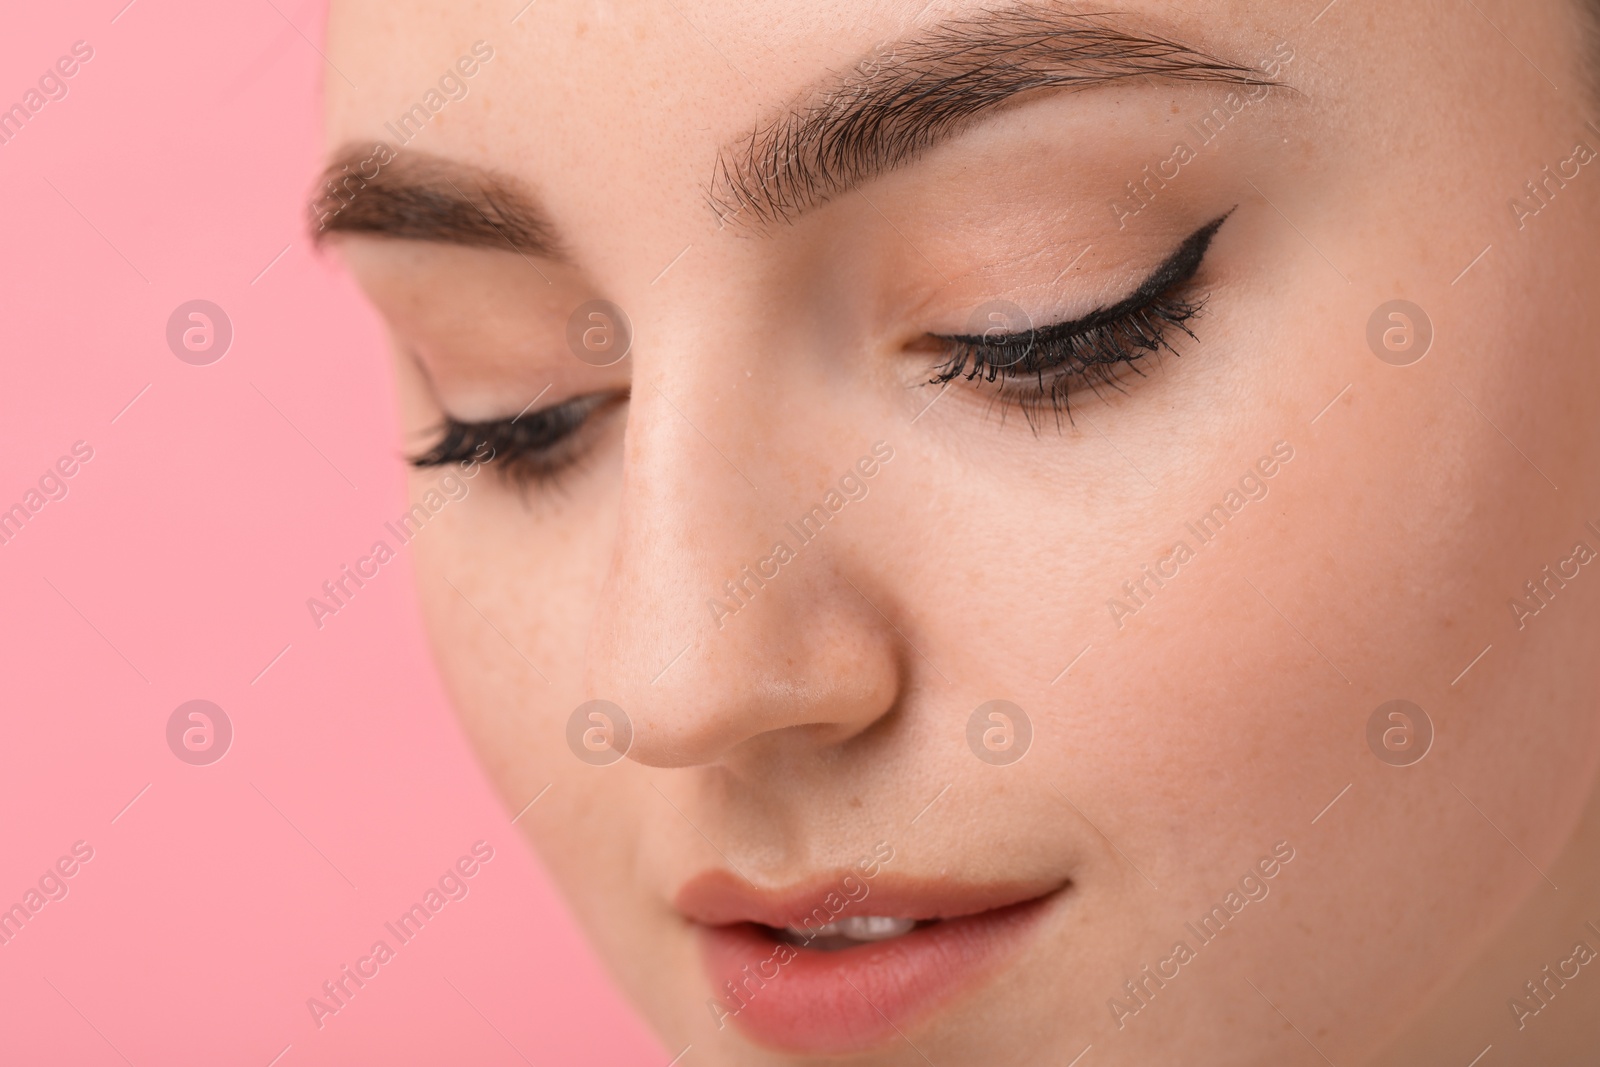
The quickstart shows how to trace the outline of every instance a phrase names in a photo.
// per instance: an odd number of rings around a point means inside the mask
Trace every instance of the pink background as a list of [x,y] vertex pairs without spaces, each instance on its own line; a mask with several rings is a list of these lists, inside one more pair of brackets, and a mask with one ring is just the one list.
[[[0,106],[10,106],[78,39],[96,54],[0,153],[5,232],[0,267],[0,510],[12,506],[80,439],[94,456],[0,553],[4,730],[0,748],[0,906],[10,906],[80,839],[95,855],[0,953],[0,1063],[13,1064],[305,1064],[666,1064],[666,1056],[609,985],[461,739],[423,645],[405,552],[319,633],[304,604],[404,508],[383,336],[346,275],[307,246],[303,218],[316,167],[320,128],[321,0],[135,0],[11,5],[0,41]],[[319,1031],[305,1001],[386,933],[383,929],[480,838],[495,846],[495,859]],[[225,758],[209,767],[185,765],[166,747],[166,721],[178,704],[201,697],[223,707],[237,732]],[[225,358],[203,368],[178,361],[164,340],[172,309],[196,297],[222,305],[236,332]]]

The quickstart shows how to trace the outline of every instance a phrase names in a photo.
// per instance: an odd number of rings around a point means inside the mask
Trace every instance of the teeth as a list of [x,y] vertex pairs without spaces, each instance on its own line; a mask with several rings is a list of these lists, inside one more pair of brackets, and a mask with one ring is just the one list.
[[882,940],[899,936],[908,932],[915,926],[915,920],[878,916],[847,917],[839,923],[842,935],[855,940],[870,941]]
[[916,924],[916,920],[881,916],[853,916],[812,929],[789,926],[788,933],[801,939],[841,937],[857,941],[878,941],[897,937],[909,932]]

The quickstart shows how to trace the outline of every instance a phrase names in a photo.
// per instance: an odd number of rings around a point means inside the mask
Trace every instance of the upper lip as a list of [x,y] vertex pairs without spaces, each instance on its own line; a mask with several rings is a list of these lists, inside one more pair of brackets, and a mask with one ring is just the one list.
[[[886,872],[870,879],[855,869],[847,868],[783,887],[759,887],[723,868],[699,873],[683,885],[673,901],[677,911],[691,921],[711,927],[747,922],[778,928],[796,924],[822,906],[830,893],[848,904],[839,915],[867,915],[926,920],[947,919],[984,912],[1031,900],[1058,891],[1068,883],[1065,879],[966,883],[946,877],[931,878]],[[851,894],[859,895],[861,885],[869,891],[857,901],[850,900]]]

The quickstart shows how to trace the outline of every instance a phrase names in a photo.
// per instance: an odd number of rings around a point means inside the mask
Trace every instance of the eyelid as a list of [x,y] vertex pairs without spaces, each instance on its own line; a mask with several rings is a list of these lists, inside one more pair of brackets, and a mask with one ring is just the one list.
[[1192,277],[1197,271],[1215,234],[1235,210],[1230,210],[1192,234],[1129,295],[1113,304],[1097,308],[1078,318],[1002,335],[999,345],[989,335],[939,334],[931,335],[940,340],[984,347],[1000,347],[1029,337],[1036,343],[1045,343],[1088,331],[1118,320],[1150,304],[1164,293]]
[[1213,236],[1231,214],[1231,210],[1186,238],[1128,297],[1069,321],[996,335],[990,330],[981,335],[928,335],[943,344],[949,356],[927,383],[947,385],[957,378],[997,383],[998,401],[1016,401],[1036,433],[1035,412],[1046,403],[1054,412],[1058,427],[1063,409],[1071,420],[1070,395],[1085,383],[1098,393],[1101,384],[1122,390],[1121,372],[1126,369],[1142,375],[1138,361],[1163,349],[1177,354],[1166,334],[1175,328],[1194,338],[1188,323],[1204,309],[1204,297],[1185,298],[1182,291],[1198,272]]
[[411,466],[422,468],[445,465],[466,459],[488,443],[504,470],[538,479],[550,476],[576,457],[559,455],[561,446],[580,432],[597,412],[627,395],[606,391],[581,395],[562,402],[502,419],[470,421],[444,416],[438,440],[423,453],[407,458]]

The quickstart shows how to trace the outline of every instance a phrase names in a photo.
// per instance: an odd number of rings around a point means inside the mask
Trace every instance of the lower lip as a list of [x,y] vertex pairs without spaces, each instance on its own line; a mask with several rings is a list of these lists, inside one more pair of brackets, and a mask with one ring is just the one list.
[[[750,923],[700,928],[704,959],[720,1025],[732,1024],[753,1041],[776,1050],[812,1054],[834,1054],[864,1051],[890,1042],[941,1003],[976,985],[1019,950],[1046,907],[1048,896],[1001,908],[934,923],[893,939],[830,952],[790,946],[790,957],[763,928]],[[740,999],[727,991],[731,982]]]

